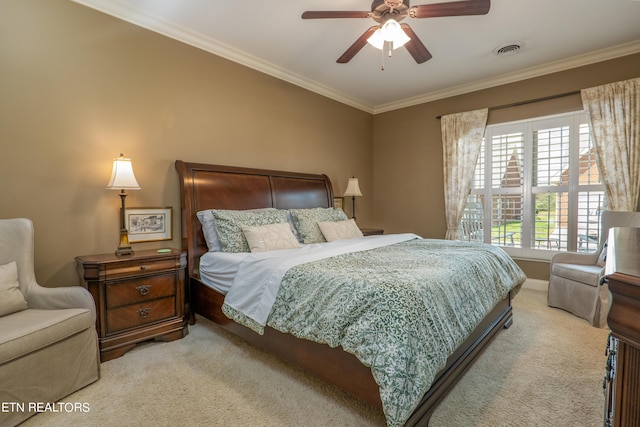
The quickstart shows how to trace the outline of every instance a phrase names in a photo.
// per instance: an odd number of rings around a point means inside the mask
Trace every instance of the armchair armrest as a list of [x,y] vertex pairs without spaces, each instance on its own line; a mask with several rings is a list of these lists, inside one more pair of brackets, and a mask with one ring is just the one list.
[[89,291],[80,286],[72,286],[52,288],[43,287],[37,284],[32,284],[29,288],[29,293],[25,296],[28,304],[29,308],[40,309],[55,309],[84,308],[90,310],[94,323],[96,318],[96,310],[93,298]]
[[556,263],[578,264],[583,265],[596,265],[598,260],[599,255],[598,252],[588,253],[566,252],[555,253],[551,259],[551,264]]

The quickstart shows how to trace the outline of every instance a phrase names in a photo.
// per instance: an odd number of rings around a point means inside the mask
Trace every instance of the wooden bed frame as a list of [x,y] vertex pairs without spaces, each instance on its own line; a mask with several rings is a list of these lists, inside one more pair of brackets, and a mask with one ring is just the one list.
[[[226,317],[220,310],[225,296],[200,282],[199,274],[199,258],[208,250],[196,214],[199,210],[212,209],[248,209],[268,207],[283,209],[333,206],[333,192],[330,180],[326,175],[243,168],[184,162],[177,159],[175,166],[180,178],[182,247],[187,253],[188,282],[187,297],[187,311],[191,323],[195,322],[195,313],[199,314],[255,345],[273,353],[283,360],[298,366],[315,376],[335,385],[349,393],[376,406],[381,407],[378,385],[374,381],[370,368],[366,367],[353,355],[342,350],[295,337],[267,327],[264,335],[260,335]],[[427,425],[434,410],[471,364],[501,328],[511,326],[512,312],[510,296],[496,306],[483,320],[470,337],[449,357],[446,367],[439,372],[435,381],[406,425]]]

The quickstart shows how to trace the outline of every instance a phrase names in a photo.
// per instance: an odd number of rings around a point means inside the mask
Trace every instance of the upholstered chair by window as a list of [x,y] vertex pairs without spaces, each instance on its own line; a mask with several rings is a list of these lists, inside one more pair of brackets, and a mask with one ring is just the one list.
[[556,254],[552,257],[550,265],[550,276],[548,294],[548,305],[552,307],[561,308],[589,321],[594,326],[602,328],[607,327],[607,317],[609,305],[609,293],[606,284],[600,285],[604,272],[606,257],[606,245],[609,229],[613,227],[640,227],[640,212],[603,211],[601,218],[600,241],[596,251],[588,253],[565,252]]

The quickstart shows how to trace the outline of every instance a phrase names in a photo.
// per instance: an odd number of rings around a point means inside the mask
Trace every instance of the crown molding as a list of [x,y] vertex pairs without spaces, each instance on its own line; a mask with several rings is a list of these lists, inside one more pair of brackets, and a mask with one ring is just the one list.
[[426,93],[394,102],[375,106],[344,94],[329,87],[286,70],[271,63],[210,38],[205,37],[187,28],[176,25],[151,14],[141,12],[118,0],[70,0],[76,3],[86,6],[135,25],[155,32],[266,74],[368,113],[377,114],[493,87],[537,77],[544,75],[632,54],[640,52],[640,40],[588,53],[530,68],[448,88],[443,90]]
[[379,105],[374,108],[373,114],[386,112],[463,94],[520,81],[595,63],[633,54],[640,52],[640,39],[610,48],[599,50],[530,68],[497,76],[487,79],[456,86],[439,91],[435,91],[387,104]]

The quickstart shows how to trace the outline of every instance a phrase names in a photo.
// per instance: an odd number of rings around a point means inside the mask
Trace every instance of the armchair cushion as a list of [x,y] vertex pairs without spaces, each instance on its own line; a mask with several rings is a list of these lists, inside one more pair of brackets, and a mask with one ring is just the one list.
[[552,263],[552,274],[560,277],[591,286],[596,287],[598,286],[599,280],[603,273],[603,267],[596,265],[582,265],[578,264]]
[[82,309],[41,310],[29,309],[3,317],[0,323],[0,365],[56,343],[82,331],[93,328],[93,320],[89,310]]
[[16,261],[0,266],[0,316],[2,316],[29,308],[19,287]]

